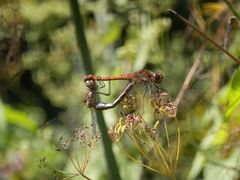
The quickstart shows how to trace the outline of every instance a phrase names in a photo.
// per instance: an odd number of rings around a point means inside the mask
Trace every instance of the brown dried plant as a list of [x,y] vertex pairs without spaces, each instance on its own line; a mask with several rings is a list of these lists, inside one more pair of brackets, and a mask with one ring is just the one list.
[[[109,134],[114,143],[116,143],[127,156],[144,167],[150,170],[165,176],[175,177],[176,166],[179,154],[180,142],[180,131],[177,120],[176,115],[176,108],[173,103],[168,99],[168,95],[166,91],[158,91],[158,94],[153,94],[151,97],[152,110],[154,117],[155,125],[150,125],[146,122],[141,114],[138,110],[138,104],[137,106],[138,97],[133,93],[128,95],[122,102],[123,111],[121,116],[118,121],[113,128],[109,129]],[[139,160],[128,152],[127,148],[122,145],[121,141],[124,141],[125,139],[129,145],[129,143],[135,147],[142,157],[143,161]],[[166,121],[165,120],[166,117],[174,119],[176,124],[175,131],[175,138],[170,138],[169,135]]]
[[[90,133],[90,128],[86,126],[87,127],[81,128],[77,128],[73,130],[71,136],[66,138],[64,136],[60,137],[59,141],[59,145],[57,149],[57,151],[63,151],[67,153],[72,165],[76,171],[77,172],[66,172],[56,168],[49,162],[48,162],[46,157],[43,157],[40,161],[39,167],[42,168],[49,167],[55,171],[52,172],[54,172],[53,176],[56,178],[58,173],[66,177],[62,178],[65,179],[69,179],[77,176],[81,176],[86,179],[90,180],[90,178],[89,177],[85,175],[85,171],[88,165],[92,155],[92,153],[97,143],[100,139],[100,135],[96,134]],[[81,159],[78,154],[77,155],[76,150],[78,151],[83,150],[83,155],[81,155]]]

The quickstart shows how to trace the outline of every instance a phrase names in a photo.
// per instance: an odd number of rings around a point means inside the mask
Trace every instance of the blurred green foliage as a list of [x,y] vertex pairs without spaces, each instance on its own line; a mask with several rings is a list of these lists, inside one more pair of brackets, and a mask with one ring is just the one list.
[[[45,168],[39,168],[39,162],[44,156],[54,167],[71,173],[74,169],[66,153],[56,151],[59,138],[68,134],[70,129],[90,122],[89,113],[83,102],[85,87],[83,81],[83,75],[84,71],[81,58],[79,54],[68,0],[59,1],[55,0],[47,1],[10,0],[0,2],[0,59],[1,63],[0,84],[1,99],[0,104],[0,179],[43,179],[53,177],[53,169],[49,165]],[[231,9],[223,2],[215,2],[208,4],[203,1],[160,1],[152,0],[146,1],[106,0],[90,1],[79,1],[85,25],[85,31],[91,54],[96,75],[114,75],[137,71],[144,68],[157,72],[161,72],[166,76],[161,86],[165,89],[175,98],[201,47],[202,38],[197,34],[183,25],[165,10],[170,8],[178,10],[178,13],[187,17],[203,31],[212,37],[221,45],[226,38],[226,28],[229,18],[233,15]],[[177,117],[180,121],[181,137],[180,157],[176,172],[176,179],[238,179],[240,167],[239,153],[240,131],[240,72],[238,66],[219,50],[215,49],[213,45],[208,45],[199,67],[180,104]],[[142,167],[128,159],[120,149],[114,147],[122,179],[139,179],[142,172]],[[86,174],[93,179],[108,179],[101,147],[96,146],[89,165],[86,170]],[[240,55],[239,46],[240,32],[233,27],[228,38],[228,50],[238,58]],[[10,48],[13,47],[11,39],[16,38],[27,41],[27,49],[23,43],[17,47],[24,49],[14,54],[10,63],[5,61]],[[113,125],[120,115],[118,107],[103,113],[109,126]],[[104,102],[111,102],[123,90],[123,83],[112,83],[112,93],[110,97],[102,98]],[[233,6],[238,13],[240,3],[234,1]],[[23,33],[18,36],[19,24],[24,27]],[[151,177],[157,179],[165,177],[153,173]],[[137,150],[132,147],[131,151],[136,154]],[[76,149],[80,156],[82,151]]]

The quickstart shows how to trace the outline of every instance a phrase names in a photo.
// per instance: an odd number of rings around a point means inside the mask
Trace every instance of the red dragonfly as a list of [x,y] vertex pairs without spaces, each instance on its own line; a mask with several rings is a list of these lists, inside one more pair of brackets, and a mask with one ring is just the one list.
[[132,82],[138,83],[143,82],[150,82],[154,84],[156,83],[158,84],[162,82],[163,76],[161,73],[154,73],[148,70],[144,69],[133,73],[126,74],[114,76],[110,76],[104,77],[93,75],[86,75],[84,78],[84,82],[91,80],[100,81],[104,81],[121,80],[128,80]]
[[[152,84],[156,87],[159,88],[155,85],[162,82],[163,76],[161,73],[154,73],[148,70],[143,69],[145,70],[141,70],[134,73],[127,74],[116,76],[112,76],[104,77],[93,75],[87,75],[84,77],[84,81],[88,89],[87,93],[85,95],[85,103],[86,103],[88,107],[92,107],[96,109],[97,110],[104,110],[109,109],[114,107],[122,101],[133,88],[136,84],[143,82],[144,83],[148,83]],[[98,102],[97,97],[97,91],[99,87],[97,86],[95,81],[111,81],[114,80],[129,80],[130,82],[127,86],[122,92],[115,100],[113,103],[104,103]]]

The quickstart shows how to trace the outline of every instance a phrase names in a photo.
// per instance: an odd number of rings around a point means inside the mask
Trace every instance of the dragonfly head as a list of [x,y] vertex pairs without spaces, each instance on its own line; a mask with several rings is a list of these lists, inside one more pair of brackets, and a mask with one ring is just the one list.
[[163,74],[159,73],[154,73],[152,77],[152,81],[155,83],[161,83],[163,78],[164,78]]
[[85,83],[88,89],[89,88],[92,92],[92,90],[96,90],[97,88],[97,86],[94,80],[86,80]]
[[86,81],[93,80],[91,77],[93,75],[87,75],[84,77],[84,81],[86,84]]

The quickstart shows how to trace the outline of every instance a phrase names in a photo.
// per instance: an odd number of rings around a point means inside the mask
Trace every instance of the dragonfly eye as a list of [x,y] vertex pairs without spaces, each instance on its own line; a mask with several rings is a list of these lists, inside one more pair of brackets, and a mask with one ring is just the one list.
[[160,73],[155,73],[153,76],[153,81],[156,83],[161,83],[163,78],[163,75]]

